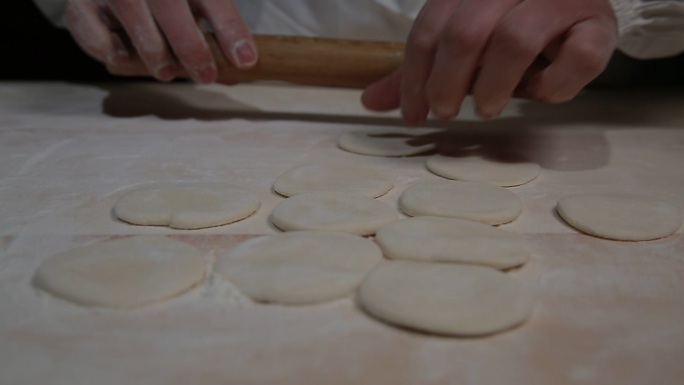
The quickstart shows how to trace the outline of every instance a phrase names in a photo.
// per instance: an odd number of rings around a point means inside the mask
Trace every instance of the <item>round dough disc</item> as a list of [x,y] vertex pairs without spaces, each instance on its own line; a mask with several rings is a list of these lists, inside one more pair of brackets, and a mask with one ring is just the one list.
[[393,208],[386,204],[361,195],[345,193],[329,193],[313,192],[300,194],[285,200],[277,205],[271,213],[271,220],[274,225],[284,231],[333,231],[346,232],[361,235],[372,235],[381,227],[398,219],[398,214]]
[[418,144],[413,144],[410,142],[418,140],[419,136],[411,135],[384,133],[356,132],[347,132],[340,137],[338,141],[338,146],[342,149],[354,153],[373,156],[396,157],[416,155],[436,149],[436,143]]
[[288,305],[301,305],[326,302],[347,296],[354,292],[367,272],[382,260],[382,252],[372,241],[352,234],[321,232],[292,232],[252,238],[229,250],[219,254],[216,270],[219,275],[236,285],[243,293],[258,302],[270,302]]
[[306,192],[341,192],[356,193],[373,198],[381,196],[393,188],[393,178],[388,176],[384,173],[364,167],[321,165],[302,165],[290,170],[279,176],[273,185],[273,189],[278,193],[287,197]]
[[425,216],[411,218],[394,222],[378,229],[375,240],[388,258],[432,262],[449,262],[484,265],[500,269],[505,269],[524,264],[531,257],[527,242],[521,235],[476,222],[452,218],[429,217]]
[[521,324],[530,316],[533,306],[533,298],[529,290],[513,278],[497,270],[482,266],[437,264],[406,261],[382,262],[372,270],[363,281],[359,291],[359,301],[363,308],[371,315],[386,322],[418,330],[445,335],[474,336],[490,334],[508,329]]
[[562,197],[557,204],[557,211],[563,220],[576,229],[590,235],[614,240],[637,241],[651,240],[666,237],[674,233],[681,227],[683,218],[682,210],[673,204],[651,197],[645,196],[621,194],[582,194]]
[[176,297],[196,286],[203,280],[205,271],[205,262],[202,251],[191,245],[162,236],[134,236],[107,241],[64,252],[48,259],[38,268],[33,281],[35,286],[58,297],[80,305],[114,308],[133,308]]
[[168,183],[148,185],[128,192],[122,196],[115,205],[113,210],[116,217],[125,222],[138,225],[163,226],[179,229],[197,229],[223,225],[243,219],[251,215],[259,209],[260,203],[259,199],[249,191],[229,184],[215,183]]
[[506,187],[517,186],[527,183],[534,179],[539,175],[541,167],[538,164],[530,162],[499,162],[476,156],[450,157],[439,155],[435,155],[427,160],[426,165],[428,169],[435,174],[450,179],[484,182]]
[[486,183],[463,181],[432,181],[417,183],[407,188],[401,195],[399,201],[400,209],[409,216],[432,216],[451,217],[475,221],[492,225],[497,225],[510,222],[517,218],[522,210],[522,204],[519,198],[513,193],[501,187]]

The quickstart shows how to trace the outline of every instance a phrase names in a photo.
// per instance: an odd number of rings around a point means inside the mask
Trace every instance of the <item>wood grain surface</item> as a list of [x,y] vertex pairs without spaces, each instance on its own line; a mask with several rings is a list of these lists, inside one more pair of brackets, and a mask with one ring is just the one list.
[[[403,130],[395,115],[373,116],[359,108],[357,91],[260,86],[218,87],[155,84],[83,85],[56,83],[0,83],[0,384],[165,384],[330,384],[603,385],[682,384],[684,367],[684,228],[669,238],[646,242],[619,242],[593,238],[570,229],[553,212],[559,197],[578,192],[630,192],[655,195],[684,207],[684,101],[679,94],[587,92],[569,104],[554,106],[516,100],[499,120],[480,122],[470,112],[447,126],[430,121],[431,129]],[[202,285],[186,295],[163,304],[130,312],[75,307],[33,290],[30,279],[37,266],[54,253],[128,234],[163,234],[203,248],[209,268],[218,250],[231,247],[249,237],[277,232],[266,219],[271,209],[283,199],[270,189],[275,178],[297,164],[329,162],[371,166],[395,177],[395,188],[379,200],[395,206],[402,189],[421,179],[439,179],[424,168],[426,157],[382,158],[349,154],[335,147],[338,136],[356,130],[414,135],[416,143],[435,142],[439,152],[478,151],[487,153],[512,152],[541,164],[542,172],[534,182],[510,189],[523,200],[523,215],[503,228],[524,234],[534,251],[530,263],[508,274],[534,288],[539,296],[532,316],[522,327],[484,338],[443,338],[391,327],[365,315],[351,298],[322,305],[295,308],[252,303],[209,275]],[[111,208],[121,194],[138,185],[157,181],[220,181],[240,184],[250,189],[263,201],[258,214],[236,224],[195,231],[127,225],[112,218]]]

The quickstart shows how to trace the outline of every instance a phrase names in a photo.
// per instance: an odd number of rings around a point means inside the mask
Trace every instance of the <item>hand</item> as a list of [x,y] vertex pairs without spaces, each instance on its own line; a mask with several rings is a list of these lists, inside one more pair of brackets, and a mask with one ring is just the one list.
[[85,52],[97,60],[111,67],[125,67],[135,54],[139,55],[151,74],[160,81],[171,81],[178,73],[178,64],[183,66],[195,82],[210,83],[217,79],[216,63],[198,25],[196,17],[206,20],[212,28],[223,54],[238,68],[247,68],[253,66],[257,59],[256,47],[249,31],[232,0],[69,0],[66,9],[66,25],[75,40]]
[[417,17],[407,42],[404,65],[396,72],[368,87],[361,100],[368,109],[382,111],[401,107],[403,118],[407,125],[421,125],[430,111],[439,119],[449,119],[458,115],[463,100],[468,93],[472,92],[477,113],[484,118],[497,117],[515,93],[531,98],[556,103],[570,100],[585,86],[603,71],[615,47],[617,31],[616,17],[608,0],[428,0]]

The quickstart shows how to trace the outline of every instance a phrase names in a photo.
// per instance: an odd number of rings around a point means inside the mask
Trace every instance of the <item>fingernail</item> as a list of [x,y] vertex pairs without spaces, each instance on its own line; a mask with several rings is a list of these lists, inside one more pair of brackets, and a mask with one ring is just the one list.
[[476,114],[482,118],[485,119],[491,119],[496,117],[500,115],[502,111],[502,108],[500,108],[489,106],[486,106],[482,107],[476,107]]
[[171,64],[164,64],[166,65],[161,65],[157,71],[156,72],[156,76],[159,80],[164,81],[169,81],[173,79],[175,77],[176,73],[176,69],[175,65]]
[[117,65],[121,65],[128,64],[131,58],[127,48],[125,46],[119,38],[113,39],[114,51],[108,55],[107,59],[110,64]]
[[241,68],[248,67],[256,63],[257,59],[256,49],[253,45],[253,43],[245,39],[237,41],[233,46],[232,49],[233,56],[236,61],[236,65]]
[[196,81],[200,83],[205,84],[213,82],[216,78],[217,74],[216,66],[211,62],[210,64],[201,69],[197,71],[195,77]]
[[439,106],[433,106],[431,110],[432,114],[436,117],[441,120],[448,120],[458,114],[458,110],[451,106],[441,106],[437,105]]

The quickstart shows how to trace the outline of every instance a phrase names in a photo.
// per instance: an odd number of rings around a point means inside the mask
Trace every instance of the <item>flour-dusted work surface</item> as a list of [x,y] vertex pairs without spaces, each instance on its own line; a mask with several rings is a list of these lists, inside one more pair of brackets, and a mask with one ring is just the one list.
[[[464,119],[447,124],[434,122],[414,140],[417,146],[435,142],[436,150],[411,157],[389,158],[352,154],[337,148],[338,138],[347,132],[400,129],[396,114],[375,116],[360,109],[357,91],[261,85],[231,87],[141,83],[104,86],[51,83],[0,83],[0,385],[48,383],[235,384],[508,384],[679,384],[684,376],[684,242],[683,229],[668,237],[647,242],[622,242],[595,238],[570,228],[554,212],[559,198],[572,194],[622,193],[650,195],[684,208],[684,99],[680,94],[587,92],[569,104],[554,106],[516,100],[497,121],[478,122],[468,110]],[[417,180],[444,180],[425,169],[426,158],[435,154],[457,156],[461,153],[486,155],[515,154],[541,166],[540,176],[523,186],[508,188],[522,200],[522,215],[500,228],[524,235],[533,255],[525,265],[506,274],[533,287],[537,295],[533,315],[519,328],[482,338],[437,337],[389,326],[365,315],[351,297],[320,305],[293,307],[255,303],[209,271],[202,284],[174,300],[131,311],[79,307],[34,289],[31,282],[35,271],[49,257],[71,249],[126,235],[161,234],[199,247],[210,268],[219,252],[254,236],[279,232],[267,221],[272,208],[285,199],[271,189],[276,178],[297,165],[321,163],[371,167],[393,177],[395,188],[377,200],[396,208],[399,195]],[[232,224],[196,230],[131,225],[117,220],[111,209],[124,193],[153,182],[217,182],[244,186],[261,201],[261,208],[252,216]]]

